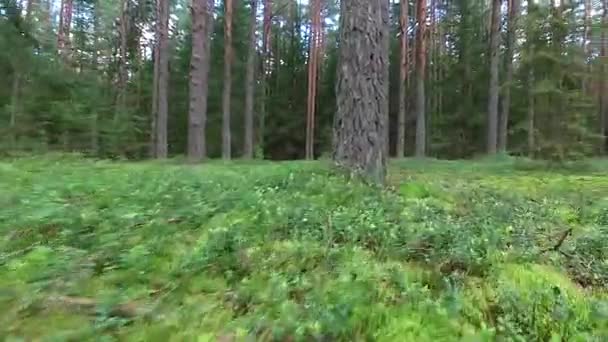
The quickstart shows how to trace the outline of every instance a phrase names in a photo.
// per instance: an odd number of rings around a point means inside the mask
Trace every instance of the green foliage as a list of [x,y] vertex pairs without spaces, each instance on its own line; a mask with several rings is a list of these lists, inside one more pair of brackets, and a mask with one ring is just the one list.
[[[332,173],[327,165],[315,163],[213,163],[203,166],[180,166],[173,162],[133,164],[86,160],[78,156],[52,155],[45,157],[23,157],[0,163],[0,311],[1,338],[35,338],[149,340],[213,340],[219,337],[254,338],[261,340],[398,340],[445,341],[511,339],[527,340],[557,338],[586,340],[606,337],[606,249],[604,196],[608,185],[605,173],[575,172],[517,171],[515,160],[465,162],[408,161],[392,166],[390,183],[399,191],[382,191]],[[96,303],[94,311],[88,313],[51,298],[85,298]],[[142,315],[118,317],[114,308],[121,304],[134,305]],[[573,228],[573,234],[554,252],[564,226]],[[606,169],[605,163],[594,162],[595,167]]]

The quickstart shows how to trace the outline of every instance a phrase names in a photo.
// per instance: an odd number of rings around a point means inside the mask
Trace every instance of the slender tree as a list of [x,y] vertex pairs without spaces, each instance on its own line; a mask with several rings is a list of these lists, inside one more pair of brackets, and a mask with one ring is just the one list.
[[262,87],[262,96],[260,100],[260,109],[258,133],[259,133],[258,145],[262,150],[264,147],[265,126],[266,116],[266,105],[269,89],[268,78],[270,71],[271,59],[270,61],[271,53],[271,47],[272,39],[271,41],[272,7],[272,0],[263,0],[264,2],[262,44],[262,75],[261,79]]
[[61,8],[59,20],[59,24],[57,36],[57,47],[60,55],[65,59],[69,59],[71,50],[70,35],[72,19],[73,4],[73,0],[61,0]]
[[188,114],[188,157],[191,162],[199,162],[205,158],[206,154],[206,131],[208,93],[209,55],[210,45],[209,38],[211,10],[209,0],[193,0],[191,8],[192,26],[192,53],[190,61],[189,116]]
[[504,89],[502,101],[502,109],[499,119],[498,149],[501,152],[506,152],[508,141],[508,126],[511,102],[511,88],[513,80],[514,69],[513,64],[513,60],[516,47],[516,34],[519,11],[519,0],[508,0],[508,20],[507,37],[505,57],[505,68],[506,72]]
[[417,17],[416,52],[416,67],[415,65],[416,89],[416,142],[415,153],[417,157],[424,157],[426,154],[426,112],[425,104],[426,100],[425,91],[426,57],[425,34],[426,36],[426,0],[417,0]]
[[168,156],[167,128],[168,116],[168,97],[169,75],[169,32],[170,0],[157,0],[157,16],[156,20],[157,44],[157,61],[158,65],[157,72],[157,104],[155,148],[156,157],[162,159]]
[[500,35],[500,18],[501,0],[492,0],[492,4],[490,32],[490,77],[487,122],[487,154],[496,154],[497,150],[498,136],[498,112],[499,90],[499,57]]
[[232,17],[233,9],[232,0],[224,0],[224,8],[225,12],[224,21],[224,69],[222,107],[223,116],[222,125],[222,155],[223,159],[227,160],[231,159],[231,100],[232,78],[232,62],[233,58],[232,45]]
[[244,158],[249,159],[253,158],[254,134],[254,107],[255,85],[255,80],[256,46],[257,7],[258,1],[256,0],[250,0],[250,7],[249,32],[249,44],[246,69],[246,78],[245,113],[244,124],[245,128],[244,137]]
[[389,48],[388,31],[388,1],[344,0],[341,2],[340,23],[340,45],[337,90],[337,112],[334,125],[334,147],[333,158],[336,163],[362,175],[372,182],[383,183],[386,175],[385,128],[388,109],[388,52]]
[[118,77],[117,101],[116,106],[115,121],[119,120],[120,116],[126,109],[126,105],[128,74],[127,63],[129,22],[129,0],[121,0],[121,10],[119,22],[119,39],[120,43],[119,46]]
[[602,140],[601,147],[601,152],[605,154],[608,150],[608,65],[608,0],[603,0],[602,4],[603,10],[602,21],[600,61],[601,69],[600,74],[601,78],[599,87],[600,99],[600,123]]
[[409,22],[408,9],[409,5],[408,1],[401,0],[400,5],[400,70],[399,93],[399,107],[398,122],[397,145],[397,158],[403,157],[405,153],[405,139],[407,108],[407,96],[406,96],[409,61],[408,50],[408,26]]
[[307,116],[306,142],[305,155],[308,160],[314,159],[314,140],[316,100],[317,86],[317,76],[319,56],[320,32],[321,21],[320,16],[321,8],[321,4],[320,0],[312,0],[311,5],[310,45],[309,45],[308,68],[308,81]]

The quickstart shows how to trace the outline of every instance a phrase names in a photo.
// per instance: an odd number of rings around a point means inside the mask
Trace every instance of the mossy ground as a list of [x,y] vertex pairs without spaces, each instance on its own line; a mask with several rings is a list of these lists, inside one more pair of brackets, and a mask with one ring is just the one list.
[[323,162],[209,164],[197,166],[153,162],[139,163],[93,161],[71,156],[50,156],[43,158],[22,158],[0,162],[0,338],[7,340],[142,340],[149,341],[264,340],[377,340],[381,341],[562,340],[608,340],[608,163],[599,161],[548,170],[534,163],[512,159],[473,162],[397,161],[391,165],[388,190],[370,187],[335,173]]

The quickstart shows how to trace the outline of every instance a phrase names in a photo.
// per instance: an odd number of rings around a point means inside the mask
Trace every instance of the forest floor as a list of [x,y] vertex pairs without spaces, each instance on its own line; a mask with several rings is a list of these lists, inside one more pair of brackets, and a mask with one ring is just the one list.
[[337,174],[324,162],[241,163],[188,166],[170,162],[129,163],[87,160],[70,156],[51,156],[0,161],[0,340],[32,340],[237,341],[358,340],[399,341],[490,341],[498,339],[525,341],[608,341],[608,161],[591,161],[549,171],[532,162],[511,160],[477,162],[397,161],[391,164],[389,189],[381,190]]

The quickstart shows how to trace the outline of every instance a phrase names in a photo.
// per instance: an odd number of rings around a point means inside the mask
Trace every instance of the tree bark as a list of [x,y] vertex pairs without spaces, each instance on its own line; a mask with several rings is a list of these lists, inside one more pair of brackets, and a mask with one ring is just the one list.
[[158,48],[158,103],[157,108],[158,112],[156,122],[156,157],[161,159],[168,158],[168,153],[167,131],[168,113],[168,99],[169,65],[169,18],[170,4],[169,0],[158,0],[157,5],[157,26]]
[[120,118],[126,109],[126,97],[128,77],[127,64],[127,50],[129,19],[129,15],[128,11],[129,7],[129,0],[121,0],[121,9],[119,31],[120,49],[119,53],[118,80],[117,98],[115,115],[114,119],[116,124],[120,119]]
[[57,41],[57,45],[59,53],[66,61],[69,60],[71,52],[70,35],[72,17],[73,5],[73,0],[62,0],[61,5],[61,10],[60,14],[58,32]]
[[262,151],[264,148],[265,126],[266,114],[266,103],[269,91],[268,80],[268,73],[270,72],[271,42],[272,0],[264,0],[263,20],[262,65],[262,75],[261,79],[262,87],[262,96],[260,100],[259,131],[258,146]]
[[533,91],[535,81],[533,69],[530,69],[528,76],[528,111],[527,118],[528,150],[528,155],[531,159],[534,157],[536,148],[535,141],[535,99]]
[[256,42],[257,6],[258,0],[251,0],[250,5],[251,9],[249,27],[249,46],[246,69],[246,86],[245,109],[245,117],[244,122],[245,126],[244,143],[244,159],[253,159],[254,133],[254,107],[255,85],[255,74],[256,52]]
[[[99,56],[98,52],[99,48],[99,39],[100,35],[99,28],[100,10],[99,5],[100,7],[99,1],[95,1],[93,4],[93,40],[92,63],[92,69],[96,76],[98,72],[99,62]],[[98,113],[94,109],[91,118],[91,152],[94,156],[99,154],[99,136]]]
[[223,90],[222,107],[223,111],[222,130],[222,156],[224,160],[231,160],[231,94],[232,78],[232,62],[233,58],[232,45],[232,13],[233,11],[232,0],[224,0],[225,17],[224,18],[224,69]]
[[384,183],[386,174],[385,128],[388,111],[389,56],[388,1],[350,0],[342,0],[340,20],[340,45],[337,89],[337,113],[334,124],[334,147],[333,158],[336,163],[376,183]]
[[505,71],[506,69],[504,92],[502,102],[502,111],[499,120],[498,150],[503,153],[507,151],[508,141],[508,124],[510,112],[511,92],[514,71],[513,64],[514,53],[516,48],[516,32],[519,13],[519,0],[508,0],[508,26],[505,59]]
[[604,0],[603,3],[602,28],[601,35],[601,46],[600,57],[601,69],[600,73],[601,77],[600,84],[600,111],[599,115],[600,119],[601,135],[602,139],[601,146],[601,153],[606,154],[608,150],[608,65],[608,0]]
[[318,61],[319,57],[320,31],[321,20],[320,17],[321,5],[320,0],[312,0],[311,5],[311,15],[310,38],[309,54],[308,59],[308,92],[307,115],[306,142],[305,155],[307,160],[311,160],[314,159],[314,140],[316,101],[317,79]]
[[201,162],[206,156],[206,130],[208,95],[209,53],[210,47],[209,37],[211,9],[209,0],[193,0],[191,8],[192,26],[192,53],[190,63],[189,108],[188,125],[188,159],[192,162]]
[[16,70],[13,79],[13,83],[11,99],[11,105],[9,126],[11,146],[12,148],[16,148],[17,142],[17,129],[16,124],[18,115],[20,108],[20,100],[21,78],[21,73]]
[[491,155],[496,154],[497,150],[498,120],[499,83],[499,52],[500,34],[499,30],[500,26],[500,18],[501,0],[492,0],[492,10],[490,34],[490,74],[489,95],[487,119],[487,153]]
[[426,28],[426,0],[417,0],[417,24],[416,47],[416,68],[415,72],[416,80],[416,142],[415,153],[416,157],[424,157],[426,154],[426,107],[425,83],[426,65],[426,48],[425,44]]
[[405,151],[405,139],[407,108],[407,97],[406,93],[407,89],[408,67],[409,62],[408,57],[408,27],[409,23],[408,10],[409,1],[401,0],[400,5],[400,71],[399,94],[399,106],[398,125],[396,153],[398,158],[404,157]]

